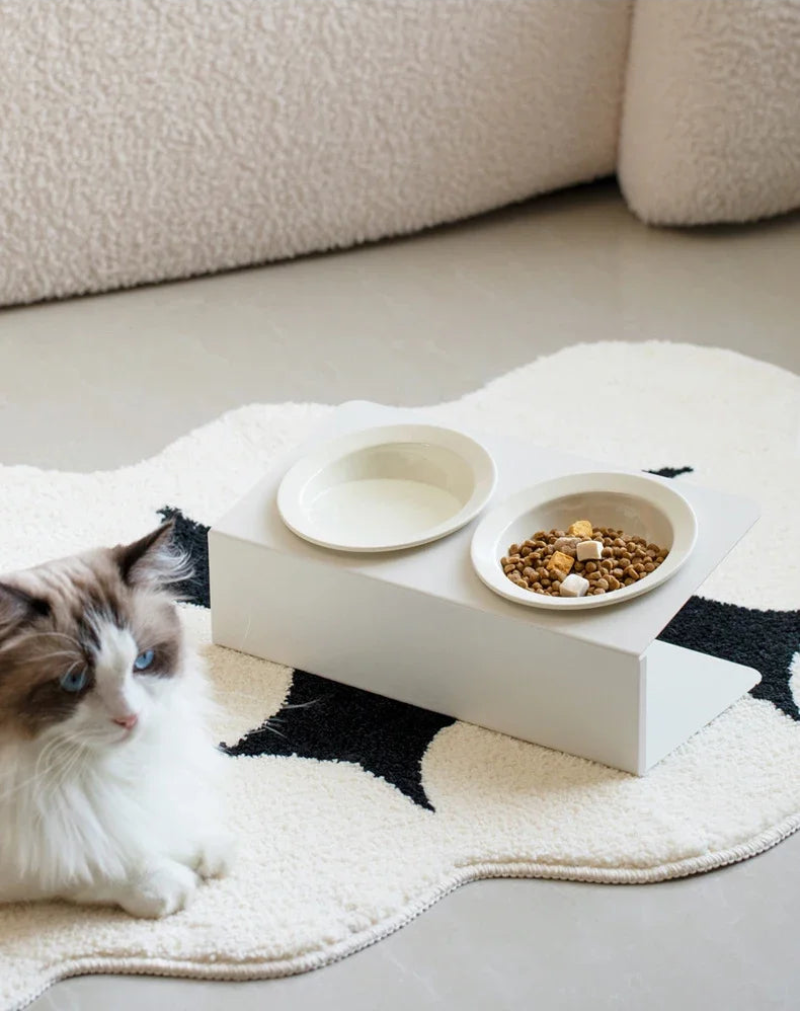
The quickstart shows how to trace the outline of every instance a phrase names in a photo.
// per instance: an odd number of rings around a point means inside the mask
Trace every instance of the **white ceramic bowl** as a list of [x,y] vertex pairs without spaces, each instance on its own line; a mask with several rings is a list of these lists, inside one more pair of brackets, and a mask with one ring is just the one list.
[[[549,480],[519,492],[487,514],[476,529],[471,546],[472,563],[480,579],[497,594],[523,605],[564,611],[616,605],[655,589],[676,573],[690,555],[697,536],[697,521],[693,510],[684,497],[665,479],[632,474],[608,472],[569,475]],[[539,530],[564,529],[579,519],[588,519],[596,526],[618,529],[670,549],[663,564],[642,580],[603,595],[572,598],[544,596],[516,586],[504,574],[501,562],[511,544],[521,543]]]
[[429,425],[390,425],[363,430],[331,440],[297,462],[285,476],[279,488],[277,502],[281,518],[294,533],[313,543],[337,550],[356,552],[379,552],[403,549],[434,541],[466,525],[484,506],[493,492],[497,474],[491,456],[478,442],[455,430]]

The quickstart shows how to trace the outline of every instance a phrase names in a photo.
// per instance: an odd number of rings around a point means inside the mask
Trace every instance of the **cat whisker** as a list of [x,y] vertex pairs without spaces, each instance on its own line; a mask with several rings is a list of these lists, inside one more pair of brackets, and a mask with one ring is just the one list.
[[[60,657],[75,658],[75,650],[70,651],[56,651],[38,656],[36,657],[37,661],[42,663],[51,659]],[[74,667],[75,666],[86,658],[81,654],[75,661]]]
[[0,801],[4,801],[22,789],[30,786],[51,773],[58,766],[58,758],[41,770],[40,767],[44,757],[54,750],[55,742],[50,742],[42,750],[34,767],[34,774],[11,789],[0,795]]
[[66,633],[54,631],[43,631],[45,632],[28,633],[26,636],[26,640],[43,637],[56,637],[65,639],[75,645],[81,652],[83,648],[78,639],[73,636]]
[[308,702],[290,704],[281,706],[281,711],[285,710],[289,710],[307,708],[317,704],[321,700],[318,696],[317,698],[307,701]]
[[59,785],[63,786],[66,781],[71,778],[80,778],[84,768],[88,761],[88,750],[78,745],[76,745],[61,770],[60,774]]
[[79,748],[75,745],[66,745],[64,752],[56,761],[51,768],[55,773],[50,784],[50,789],[46,791],[44,799],[51,802],[58,790],[62,788],[69,777],[72,769],[79,755]]
[[273,721],[272,719],[268,719],[263,723],[259,729],[259,731],[267,730],[278,736],[288,740],[288,736],[280,730],[271,725]]
[[[245,693],[226,690],[220,690],[218,694],[221,702],[228,698],[240,698],[259,703],[265,703],[267,700],[263,698]],[[279,711],[307,708],[319,703],[321,700],[319,697],[308,701],[300,703],[294,703],[280,706]]]

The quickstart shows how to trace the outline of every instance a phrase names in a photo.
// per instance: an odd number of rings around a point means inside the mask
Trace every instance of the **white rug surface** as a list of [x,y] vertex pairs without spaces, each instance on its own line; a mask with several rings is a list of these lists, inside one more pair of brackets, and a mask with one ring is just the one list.
[[[353,952],[395,930],[460,883],[491,876],[552,877],[615,883],[653,882],[715,868],[759,853],[800,827],[800,571],[784,547],[794,539],[800,487],[800,379],[788,372],[729,352],[683,345],[610,343],[573,347],[520,369],[459,401],[434,408],[441,423],[460,421],[638,469],[693,468],[675,477],[758,498],[763,518],[706,583],[693,605],[720,626],[692,625],[692,608],[673,634],[710,649],[752,649],[765,679],[755,697],[748,695],[642,779],[371,696],[330,695],[326,702],[386,741],[416,738],[419,751],[404,755],[405,771],[352,748],[336,751],[335,711],[329,741],[310,742],[301,709],[286,709],[272,752],[230,758],[230,819],[241,846],[233,876],[204,888],[190,909],[162,923],[138,922],[121,913],[53,905],[0,907],[0,1009],[18,1009],[59,978],[86,972],[127,972],[232,979],[262,978],[309,970]],[[158,509],[173,507],[198,524],[211,524],[288,447],[302,440],[331,408],[283,403],[240,408],[179,440],[151,460],[110,473],[70,474],[20,467],[0,467],[0,570],[10,570],[95,545],[133,539],[158,521]],[[223,705],[218,737],[236,752],[268,718],[309,692],[309,676],[209,645],[209,612],[201,606],[185,606],[185,622],[202,645]],[[568,375],[575,414],[559,421],[544,395]]]

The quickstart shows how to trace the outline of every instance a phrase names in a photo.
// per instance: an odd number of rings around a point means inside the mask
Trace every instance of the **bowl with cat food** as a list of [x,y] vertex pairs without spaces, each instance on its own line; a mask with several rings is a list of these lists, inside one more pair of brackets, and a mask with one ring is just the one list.
[[418,424],[394,424],[355,431],[324,442],[294,464],[285,475],[278,489],[277,504],[282,520],[295,534],[317,545],[345,552],[385,552],[405,549],[435,541],[463,527],[483,509],[495,488],[496,470],[492,457],[480,443],[462,432],[439,426]]
[[689,558],[697,538],[697,519],[689,502],[665,479],[629,473],[599,472],[559,476],[522,490],[489,512],[477,527],[471,545],[471,560],[478,577],[495,593],[525,606],[567,611],[620,604],[657,588],[674,575]]

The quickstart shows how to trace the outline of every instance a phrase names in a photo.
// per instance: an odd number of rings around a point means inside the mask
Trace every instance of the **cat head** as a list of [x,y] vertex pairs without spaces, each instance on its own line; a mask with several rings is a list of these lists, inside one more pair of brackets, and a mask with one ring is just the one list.
[[188,575],[186,560],[171,547],[172,523],[168,523],[132,544],[96,550],[0,578],[0,737],[55,738],[93,748],[118,747],[139,734],[155,716],[160,700],[175,678],[181,677],[184,653],[181,629],[170,587]]

